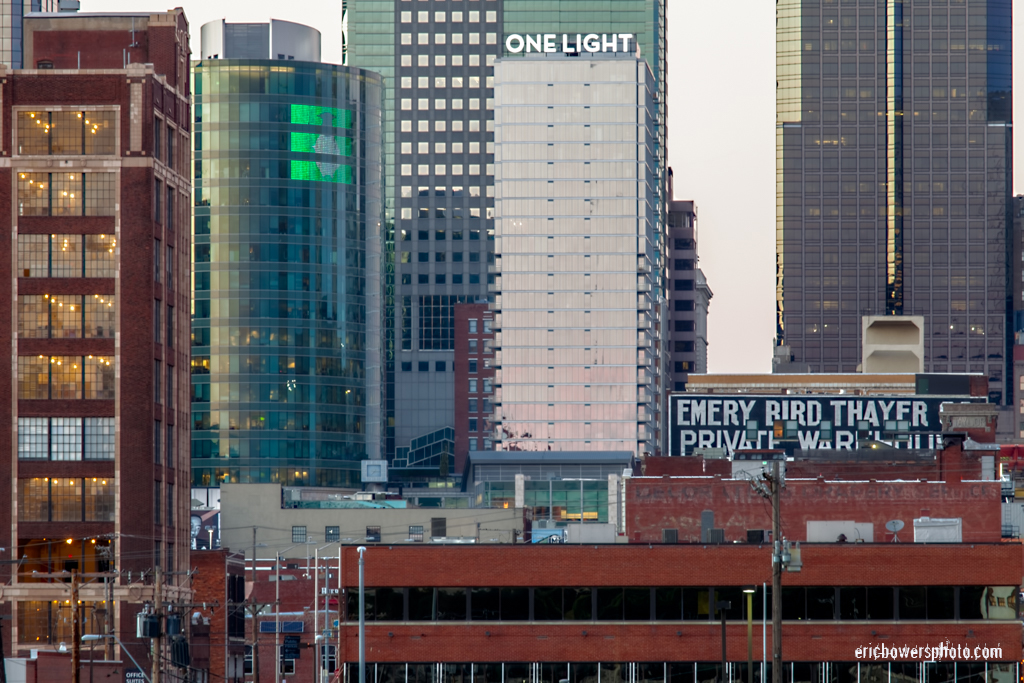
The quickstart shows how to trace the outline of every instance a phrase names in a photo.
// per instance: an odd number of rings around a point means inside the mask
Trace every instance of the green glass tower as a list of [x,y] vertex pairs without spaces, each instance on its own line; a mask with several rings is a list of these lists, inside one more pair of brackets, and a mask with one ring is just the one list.
[[192,486],[205,487],[237,482],[278,482],[288,485],[345,486],[359,482],[360,460],[379,457],[381,154],[382,78],[365,70],[319,63],[274,59],[230,59],[231,28],[244,25],[228,25],[218,59],[206,53],[193,67],[195,102],[195,266],[192,368]]

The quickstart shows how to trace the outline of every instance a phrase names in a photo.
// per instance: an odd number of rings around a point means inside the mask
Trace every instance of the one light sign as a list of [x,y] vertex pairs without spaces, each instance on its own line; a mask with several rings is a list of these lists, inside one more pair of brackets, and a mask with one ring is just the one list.
[[524,52],[553,53],[560,52],[572,54],[606,52],[630,52],[630,43],[634,41],[634,34],[592,34],[509,34],[505,40],[505,48],[509,53],[516,54]]

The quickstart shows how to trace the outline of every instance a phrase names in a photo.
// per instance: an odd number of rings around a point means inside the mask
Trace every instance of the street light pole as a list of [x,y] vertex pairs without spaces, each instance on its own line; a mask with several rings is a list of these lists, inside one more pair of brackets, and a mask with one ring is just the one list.
[[359,645],[359,679],[358,683],[365,683],[365,626],[364,589],[364,554],[366,550],[365,546],[360,546],[356,549],[359,555],[359,625],[358,629]]
[[719,610],[721,625],[721,656],[722,660],[721,665],[721,683],[729,683],[729,679],[727,671],[726,625],[726,610],[731,609],[731,601],[718,600],[714,602],[714,607]]
[[277,551],[275,566],[276,575],[275,580],[275,683],[280,683],[281,668],[280,647],[280,571],[281,553]]
[[753,669],[752,665],[753,659],[752,622],[752,603],[753,595],[756,589],[754,586],[745,586],[743,590],[746,595],[747,601],[747,650],[748,660],[747,683],[753,683]]

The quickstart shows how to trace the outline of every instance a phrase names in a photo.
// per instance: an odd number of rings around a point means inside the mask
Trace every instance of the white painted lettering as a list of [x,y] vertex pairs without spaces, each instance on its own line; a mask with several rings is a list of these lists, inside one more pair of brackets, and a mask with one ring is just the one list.
[[882,409],[882,420],[889,420],[891,411],[893,406],[895,402],[893,401],[885,402],[887,401],[879,401],[880,405]]
[[836,448],[839,449],[852,450],[855,440],[855,436],[854,432],[844,431],[835,431],[836,441]]
[[723,403],[723,423],[728,426],[739,426],[740,424],[738,416],[739,408],[738,402],[733,400],[725,400]]
[[790,411],[791,419],[796,420],[800,426],[806,426],[805,413],[806,405],[801,401],[795,401],[791,403]]
[[765,402],[765,415],[766,425],[772,425],[775,420],[781,419],[781,404],[777,401],[769,400]]
[[708,419],[707,424],[710,426],[723,426],[718,416],[721,410],[721,400],[712,399],[708,401]]
[[896,414],[896,419],[901,420],[905,419],[910,411],[911,407],[911,402],[907,401],[897,401],[896,406],[897,413]]
[[818,448],[818,441],[819,433],[818,431],[808,432],[802,430],[798,432],[800,448],[806,450]]
[[699,430],[698,437],[699,442],[698,445],[699,448],[709,448],[714,447],[714,440],[715,432],[708,430]]
[[922,401],[913,401],[913,427],[928,427],[929,425],[927,413],[927,404]]
[[820,424],[822,417],[822,405],[817,401],[809,401],[807,405],[807,422],[808,426],[817,426]]
[[867,403],[864,411],[863,420],[868,421],[871,425],[876,428],[880,426],[878,419],[875,403],[876,402],[872,401]]
[[689,426],[690,424],[687,413],[690,407],[690,401],[685,399],[677,400],[677,424],[681,426]]
[[706,404],[705,400],[695,400],[691,402],[691,423],[694,425],[707,425]]
[[847,426],[852,427],[856,427],[858,421],[863,419],[863,403],[860,401],[852,401],[849,403],[848,414],[848,422]]
[[842,424],[842,413],[845,402],[841,401],[830,401],[830,403],[833,407],[835,419],[834,422],[834,426],[837,427]]

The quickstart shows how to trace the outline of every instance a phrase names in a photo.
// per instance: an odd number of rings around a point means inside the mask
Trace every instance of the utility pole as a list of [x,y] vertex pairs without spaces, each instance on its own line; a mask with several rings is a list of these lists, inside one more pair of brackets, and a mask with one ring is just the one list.
[[80,683],[80,657],[81,635],[81,628],[79,608],[79,579],[77,569],[72,569],[71,574],[71,598],[72,620],[72,644],[71,657],[72,683]]
[[106,607],[104,633],[104,659],[109,661],[114,659],[113,651],[114,643],[111,636],[114,632],[114,622],[113,577],[109,576],[104,578],[105,584],[105,591]]
[[256,617],[258,612],[256,606],[256,563],[257,555],[256,540],[257,528],[255,525],[252,530],[253,532],[253,552],[252,569],[251,573],[252,577],[252,587],[250,591],[250,598],[252,617],[252,661],[253,683],[259,683],[260,677],[258,650],[258,626]]
[[[163,626],[163,597],[162,593],[163,585],[163,579],[161,567],[158,565],[155,569],[155,594],[154,598],[155,606],[155,613],[157,617],[157,636],[152,639],[152,672],[151,679],[152,683],[160,683],[161,661],[160,663],[161,647],[161,641]],[[72,683],[79,683],[75,681]]]
[[782,658],[782,588],[781,584],[782,568],[782,550],[780,508],[781,498],[782,478],[779,461],[775,460],[772,464],[771,487],[773,552],[772,557],[772,624],[773,664],[772,677],[773,683],[783,683]]

